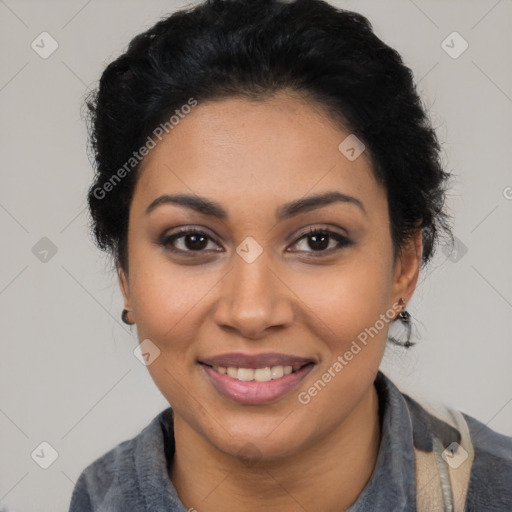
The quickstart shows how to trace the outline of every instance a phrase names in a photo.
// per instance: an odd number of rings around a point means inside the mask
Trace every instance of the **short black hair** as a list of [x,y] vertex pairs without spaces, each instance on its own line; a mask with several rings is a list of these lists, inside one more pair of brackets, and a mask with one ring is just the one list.
[[88,203],[94,240],[98,247],[110,253],[117,268],[128,269],[127,244],[129,209],[137,179],[139,163],[133,159],[134,151],[141,147],[158,126],[190,101],[215,101],[232,97],[263,101],[279,91],[295,91],[322,106],[339,124],[363,142],[371,159],[374,175],[386,187],[391,234],[395,256],[417,229],[422,228],[423,249],[422,265],[431,258],[441,231],[451,236],[450,219],[445,210],[446,185],[451,174],[443,169],[440,145],[415,86],[412,71],[403,62],[399,54],[376,36],[368,19],[357,13],[336,8],[323,0],[207,0],[199,4],[174,12],[131,40],[126,51],[106,67],[97,86],[86,99],[91,145],[97,173],[88,192]]

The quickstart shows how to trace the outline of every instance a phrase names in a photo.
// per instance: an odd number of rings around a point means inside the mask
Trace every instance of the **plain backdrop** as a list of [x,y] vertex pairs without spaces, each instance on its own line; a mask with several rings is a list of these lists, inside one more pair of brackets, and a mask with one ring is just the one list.
[[[189,3],[165,1],[72,0],[67,2],[0,0],[0,99],[1,161],[0,218],[2,244],[0,274],[1,355],[0,360],[0,504],[16,512],[66,511],[76,478],[85,466],[123,440],[133,437],[168,405],[133,352],[137,342],[136,330],[121,323],[122,300],[114,274],[109,273],[107,259],[93,244],[88,233],[85,197],[93,172],[86,153],[87,133],[80,113],[86,92],[96,85],[104,66],[123,51],[131,38],[167,14]],[[400,388],[419,398],[440,400],[473,416],[501,433],[512,435],[512,156],[510,152],[512,136],[512,3],[508,1],[359,0],[330,2],[368,16],[378,36],[398,50],[413,71],[421,94],[443,146],[444,165],[456,176],[448,198],[458,245],[456,255],[440,247],[434,261],[423,273],[409,309],[421,334],[421,341],[410,351],[389,346],[382,367]],[[453,56],[467,41],[468,47],[457,59]],[[40,467],[43,457],[48,462],[57,457],[47,469]],[[59,47],[45,59],[40,54],[51,50],[53,44]]]

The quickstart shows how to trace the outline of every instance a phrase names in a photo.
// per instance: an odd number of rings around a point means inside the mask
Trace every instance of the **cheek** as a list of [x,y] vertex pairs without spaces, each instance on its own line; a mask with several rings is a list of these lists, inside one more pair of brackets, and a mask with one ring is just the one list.
[[179,409],[186,408],[191,415],[198,400],[190,397],[187,384],[195,363],[197,346],[193,343],[197,337],[198,327],[201,323],[198,317],[206,291],[214,285],[213,277],[205,273],[192,279],[192,271],[184,270],[161,257],[146,255],[146,258],[134,258],[130,269],[133,281],[131,289],[133,306],[136,313],[138,340],[150,339],[158,348],[160,354],[147,368],[155,384],[172,405]]
[[348,338],[354,338],[364,329],[374,324],[389,307],[392,275],[391,259],[384,256],[373,257],[371,252],[364,248],[360,248],[340,263],[315,274],[297,275],[297,282],[304,291],[301,296],[305,303],[324,326],[323,334],[331,338],[335,335],[336,339],[332,345],[345,344]]
[[[324,428],[333,428],[340,422],[340,417],[355,407],[371,385],[381,362],[386,344],[387,332],[390,321],[385,315],[389,308],[391,260],[366,257],[362,252],[360,257],[351,259],[321,279],[312,279],[308,285],[307,305],[313,312],[312,318],[317,318],[316,324],[311,326],[326,348],[326,356],[318,370],[299,391],[298,401],[307,408],[308,414],[324,418]],[[338,406],[332,407],[335,402]]]
[[200,304],[206,293],[214,284],[214,277],[206,271],[197,277],[197,268],[176,265],[153,249],[145,250],[141,248],[131,254],[130,266],[131,282],[131,299],[136,312],[137,328],[140,340],[147,338],[154,340],[162,351],[173,350],[178,351],[187,339],[185,332],[194,324],[194,307]]
[[194,306],[199,305],[204,294],[191,283],[177,277],[171,280],[150,278],[141,281],[141,288],[135,292],[134,307],[137,312],[137,324],[139,337],[154,339],[162,350],[178,349],[181,341],[187,339],[186,331],[191,329],[194,324]]

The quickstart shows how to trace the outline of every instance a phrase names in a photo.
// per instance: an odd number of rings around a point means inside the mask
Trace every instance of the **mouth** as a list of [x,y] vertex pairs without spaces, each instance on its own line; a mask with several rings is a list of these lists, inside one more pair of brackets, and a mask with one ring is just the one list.
[[268,382],[272,380],[280,379],[284,376],[297,372],[306,366],[314,364],[310,362],[303,365],[281,365],[269,366],[258,368],[249,368],[229,366],[207,366],[216,372],[222,375],[227,375],[231,378],[245,382],[257,381],[258,382]]
[[282,398],[298,386],[315,365],[316,361],[305,358],[280,354],[263,354],[252,356],[248,356],[241,354],[224,354],[224,355],[198,361],[209,380],[220,394],[238,403],[251,405],[271,403]]

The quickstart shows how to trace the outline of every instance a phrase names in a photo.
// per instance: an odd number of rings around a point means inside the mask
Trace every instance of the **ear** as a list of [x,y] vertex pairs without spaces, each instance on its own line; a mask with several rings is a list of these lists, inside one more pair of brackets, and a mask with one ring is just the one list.
[[398,302],[401,297],[405,298],[408,304],[416,287],[421,266],[423,246],[422,239],[422,230],[418,229],[414,237],[409,240],[397,256],[393,281],[392,293],[393,303]]
[[128,277],[124,270],[118,267],[118,281],[121,292],[123,296],[124,302],[124,308],[132,311],[130,289]]

